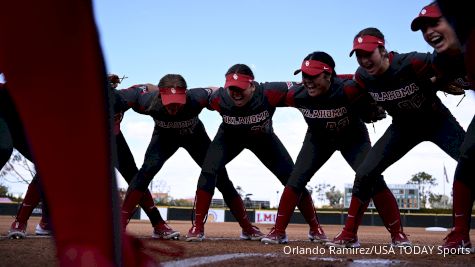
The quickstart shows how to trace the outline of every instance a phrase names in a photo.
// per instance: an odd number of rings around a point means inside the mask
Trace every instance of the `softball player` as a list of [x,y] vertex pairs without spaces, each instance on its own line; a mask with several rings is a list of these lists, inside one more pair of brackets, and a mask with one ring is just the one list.
[[[108,97],[105,90],[106,80],[103,60],[93,16],[91,1],[60,1],[56,0],[41,2],[28,0],[20,2],[2,2],[2,14],[0,18],[4,42],[0,42],[0,65],[8,84],[8,88],[24,126],[41,180],[42,188],[49,207],[59,266],[154,266],[153,260],[140,250],[139,241],[132,242],[120,229],[116,204],[118,199],[111,159],[108,113]],[[15,19],[19,16],[24,16],[21,20]]]
[[[20,153],[30,161],[33,161],[24,131],[23,127],[13,102],[4,84],[0,84],[0,166],[4,167],[13,152],[13,148],[17,149]],[[7,234],[7,238],[26,238],[27,222],[33,211],[39,203],[41,197],[39,180],[36,174],[29,185],[24,199],[21,204],[14,221],[11,226]],[[48,221],[45,204],[43,201],[43,206],[42,215],[40,223],[36,225],[35,234],[40,235],[51,235],[51,230]]]
[[[464,130],[436,95],[431,79],[435,75],[432,65],[432,55],[413,52],[402,54],[394,52],[387,52],[383,35],[377,28],[368,28],[359,32],[354,39],[353,46],[350,56],[355,53],[360,66],[356,72],[355,78],[362,90],[367,90],[371,95],[393,118],[392,123],[383,135],[368,153],[366,158],[357,170],[354,184],[352,197],[345,226],[342,231],[327,245],[348,247],[359,246],[357,235],[357,230],[370,199],[376,197],[380,194],[392,194],[378,179],[384,170],[397,161],[418,144],[424,141],[431,141],[437,145],[455,160],[460,156],[459,149],[465,134]],[[383,222],[391,234],[391,246],[406,246],[411,244],[404,232],[401,223],[399,210],[396,202],[386,203],[383,209],[377,209],[383,218],[391,218]]]
[[[269,234],[260,241],[264,243],[287,243],[288,239],[285,230],[289,222],[302,191],[313,176],[331,156],[335,151],[339,150],[350,166],[355,170],[361,163],[370,149],[371,145],[366,125],[359,116],[363,116],[368,123],[385,117],[384,111],[377,106],[369,94],[361,94],[357,89],[353,80],[342,79],[336,76],[335,63],[332,57],[324,52],[314,52],[305,57],[301,66],[294,74],[302,73],[303,84],[299,84],[290,88],[286,97],[286,104],[300,110],[308,126],[307,132],[301,149],[292,172],[283,192],[280,202],[275,225]],[[322,243],[329,241],[321,227],[315,232],[310,231],[308,236],[311,241]],[[386,204],[378,202],[378,206]]]
[[[434,48],[434,66],[437,71],[437,79],[439,86],[453,90],[457,90],[462,92],[467,89],[474,89],[473,83],[469,81],[464,61],[465,53],[454,31],[442,14],[437,4],[433,3],[425,6],[411,24],[411,30],[416,31],[421,30],[424,40]],[[444,247],[449,248],[471,248],[470,235],[469,235],[475,185],[473,177],[475,170],[475,120],[474,118],[469,126],[463,143],[461,147],[461,155],[459,159],[454,178],[453,191],[453,229],[444,240]],[[464,27],[470,24],[463,23]],[[462,40],[467,38],[462,35]]]
[[[174,74],[168,74],[161,79],[158,85],[159,92],[145,95],[141,86],[135,86],[126,90],[119,91],[124,100],[138,112],[145,112],[154,118],[155,126],[151,141],[146,152],[143,165],[130,184],[127,194],[122,207],[123,220],[128,220],[136,206],[146,190],[148,185],[164,164],[180,147],[185,148],[198,165],[202,166],[206,152],[211,141],[206,132],[203,124],[198,116],[202,109],[208,106],[208,100],[211,90],[203,88],[187,89],[187,84],[182,76]],[[242,200],[229,178],[225,169],[220,167],[219,172],[220,180],[217,186],[221,192],[226,203],[242,228],[241,239],[259,239],[263,235],[257,227],[253,226],[249,220]]]
[[[226,81],[224,88],[220,88],[211,95],[210,102],[211,109],[218,111],[223,120],[214,139],[211,143],[203,165],[199,180],[195,198],[196,210],[192,226],[187,235],[187,241],[202,241],[204,237],[204,225],[215,187],[220,184],[222,179],[217,172],[246,148],[253,152],[261,161],[280,181],[284,185],[286,184],[294,164],[286,149],[273,131],[272,118],[277,106],[284,106],[286,93],[293,83],[287,82],[258,83],[254,81],[254,76],[250,68],[243,64],[236,64],[229,69],[226,74]],[[318,233],[320,229],[311,198],[308,191],[304,190],[298,206],[313,233]],[[256,239],[260,240],[262,236]]]
[[[120,121],[123,115],[124,104],[120,96],[115,93],[114,110],[115,114],[114,131],[116,143],[117,159],[116,167],[127,182],[130,182],[134,176],[138,171],[133,156],[127,143],[120,129]],[[16,218],[7,234],[9,238],[22,238],[26,237],[26,230],[27,222],[32,213],[33,209],[37,206],[40,200],[40,191],[38,179],[36,175],[29,186],[24,199],[17,214]],[[166,225],[154,203],[150,193],[148,190],[141,202],[141,206],[150,219],[154,229],[152,237],[157,238],[165,237],[174,234],[174,231]],[[8,121],[11,126],[15,143],[18,148],[21,152],[25,153],[27,158],[31,161],[31,157],[26,149],[26,141],[20,121],[11,103],[7,102],[3,105]],[[51,233],[48,222],[45,210],[42,214],[42,219],[35,229],[36,235],[50,235]],[[110,89],[115,89],[120,82],[120,80],[117,75],[112,74],[108,76],[108,82]],[[23,139],[23,143],[18,141]]]
[[[134,158],[128,145],[120,129],[120,123],[124,113],[129,107],[130,102],[126,103],[126,99],[123,99],[119,91],[114,91],[114,114],[114,133],[116,138],[117,162],[116,167],[129,185],[130,183],[139,170],[136,165]],[[140,205],[149,218],[153,228],[152,237],[160,239],[170,239],[179,237],[179,232],[174,230],[165,222],[156,206],[149,190],[146,189],[141,200],[139,202]],[[116,89],[120,81],[117,75],[112,74],[108,76],[109,82],[110,89]],[[149,93],[155,90],[155,87],[151,85],[142,85],[137,87],[144,94]]]

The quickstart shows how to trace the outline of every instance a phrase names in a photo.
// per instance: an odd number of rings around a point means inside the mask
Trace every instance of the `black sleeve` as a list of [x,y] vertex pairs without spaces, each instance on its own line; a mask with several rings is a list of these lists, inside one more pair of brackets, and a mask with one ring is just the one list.
[[129,108],[129,107],[126,100],[121,97],[117,90],[114,90],[113,93],[113,99],[114,103],[113,104],[113,108],[114,114],[115,114],[127,111]]
[[367,91],[360,87],[358,85],[355,81],[351,80],[346,80],[343,89],[350,103],[350,107],[364,122],[369,123],[377,121],[386,118],[386,113],[384,109],[380,106],[376,102]]

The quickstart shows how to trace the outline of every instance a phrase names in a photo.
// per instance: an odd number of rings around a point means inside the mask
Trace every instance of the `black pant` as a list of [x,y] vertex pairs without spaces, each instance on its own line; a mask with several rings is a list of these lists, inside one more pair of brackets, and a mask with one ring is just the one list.
[[[29,160],[33,161],[25,134],[24,130],[23,125],[12,103],[8,103],[6,106],[2,106],[0,110],[0,169],[7,163],[13,151],[13,148],[17,149],[21,154]],[[0,101],[0,105],[4,103],[4,101]]]
[[[355,172],[363,161],[371,148],[371,144],[367,130],[364,125],[359,125],[345,134],[345,136],[341,136],[337,139],[332,140],[329,136],[322,136],[309,130],[305,137],[303,144],[296,161],[295,166],[288,181],[287,185],[292,187],[298,192],[303,191],[310,180],[314,175],[325,163],[332,155],[335,151],[339,150],[344,158]],[[383,179],[381,175],[379,180]]]
[[120,174],[123,176],[127,183],[130,183],[134,177],[138,173],[138,169],[135,162],[134,158],[128,145],[121,131],[115,136],[116,140],[117,160],[117,168]]
[[215,187],[219,185],[223,177],[218,176],[218,171],[223,168],[242,151],[246,148],[253,152],[259,159],[280,181],[284,185],[286,185],[289,177],[294,165],[291,157],[277,136],[273,133],[268,134],[250,135],[241,134],[234,132],[224,130],[221,126],[210,146],[204,162],[198,183],[198,188],[209,192],[213,194]]
[[[171,131],[155,130],[150,143],[147,149],[144,162],[141,168],[131,183],[129,190],[137,189],[135,190],[145,191],[148,185],[156,174],[157,174],[167,160],[182,146],[190,155],[197,164],[202,167],[211,141],[201,121],[195,127],[191,133],[183,135],[179,135],[176,131],[170,130]],[[220,182],[217,186],[223,195],[230,197],[239,196],[228,176],[224,166],[218,169],[218,174],[220,178]]]
[[475,192],[475,115],[468,128],[463,142],[460,149],[461,153],[455,173],[454,180],[458,180],[463,182],[471,188],[472,192]]
[[408,152],[418,144],[424,141],[431,141],[457,161],[460,155],[460,149],[465,133],[463,129],[451,114],[436,116],[415,122],[409,123],[392,123],[380,139],[375,144],[368,154],[366,158],[357,171],[355,181],[353,188],[353,194],[364,201],[369,200],[378,190],[376,180],[387,168],[400,159]]
[[0,116],[0,166],[3,167],[8,161],[13,151],[13,140],[7,123],[5,120],[4,115],[3,117],[1,113]]

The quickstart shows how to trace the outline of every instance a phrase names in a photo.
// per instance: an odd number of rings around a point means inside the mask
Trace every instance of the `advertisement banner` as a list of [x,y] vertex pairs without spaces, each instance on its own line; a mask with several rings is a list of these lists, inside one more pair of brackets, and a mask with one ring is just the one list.
[[208,215],[207,222],[224,222],[225,216],[225,211],[222,209],[211,209],[208,211]]
[[[159,211],[162,218],[166,221],[168,219],[167,215],[168,211],[168,208],[164,207],[157,207]],[[142,208],[140,208],[140,220],[149,220],[148,216],[146,214]]]
[[270,224],[275,224],[276,214],[277,216],[277,211],[261,211],[257,210],[255,213],[255,223]]

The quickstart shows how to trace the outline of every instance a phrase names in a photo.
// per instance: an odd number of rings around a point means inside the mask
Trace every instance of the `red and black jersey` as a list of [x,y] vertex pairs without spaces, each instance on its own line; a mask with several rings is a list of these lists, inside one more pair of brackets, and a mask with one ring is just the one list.
[[285,99],[288,89],[296,83],[292,82],[272,82],[260,83],[254,82],[255,88],[253,95],[247,104],[242,107],[237,107],[225,88],[220,88],[211,95],[210,102],[210,109],[218,111],[223,119],[221,127],[241,133],[273,133],[272,118],[277,106],[285,106]]
[[352,131],[350,129],[365,127],[363,122],[352,109],[352,104],[359,93],[356,84],[353,80],[345,80],[335,77],[328,91],[323,95],[316,97],[311,97],[308,93],[307,89],[302,84],[298,84],[290,88],[287,94],[286,101],[287,105],[298,109],[302,113],[310,131],[314,134],[335,137],[335,135],[343,135]]
[[448,85],[457,87],[466,90],[471,89],[475,89],[473,85],[468,79],[464,59],[464,54],[453,55],[441,54],[434,51],[433,54],[433,65],[436,72],[437,82],[438,86],[446,86]]
[[360,66],[355,74],[355,79],[360,86],[368,91],[373,98],[393,117],[396,121],[402,118],[411,119],[417,119],[445,108],[437,96],[430,78],[435,76],[435,72],[432,66],[432,54],[428,53],[420,53],[414,52],[401,54],[394,52],[389,52],[390,65],[387,71],[381,75],[375,76],[370,75]]
[[134,85],[126,89],[116,90],[117,93],[122,99],[126,104],[123,108],[122,112],[124,112],[131,108],[138,113],[143,114],[147,114],[146,110],[150,105],[152,101],[158,92],[148,92],[146,84],[141,84],[137,85]]
[[160,100],[159,91],[151,92],[146,91],[146,85],[136,85],[126,89],[117,91],[128,105],[129,108],[133,108],[138,113],[149,115],[155,120],[155,131],[160,129],[179,130],[180,133],[191,132],[199,121],[198,116],[202,109],[208,106],[209,97],[211,93],[211,90],[207,88],[203,88],[187,89],[186,94],[187,99],[183,108],[175,115],[171,115],[168,113]]

